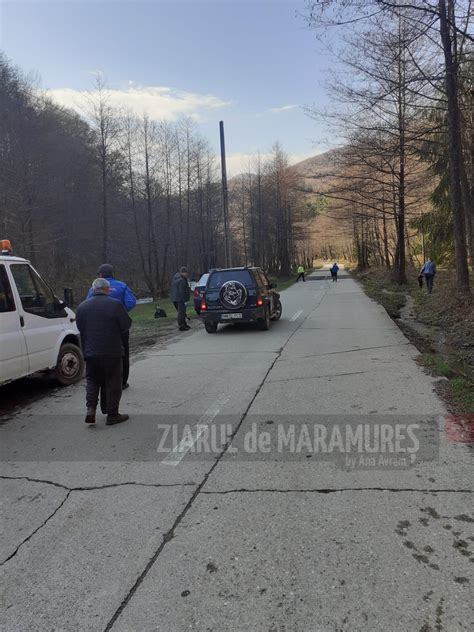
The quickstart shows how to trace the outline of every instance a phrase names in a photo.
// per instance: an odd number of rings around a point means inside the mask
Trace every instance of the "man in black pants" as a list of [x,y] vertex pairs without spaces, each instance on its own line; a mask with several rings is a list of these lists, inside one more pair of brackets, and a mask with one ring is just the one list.
[[177,319],[179,331],[188,331],[190,328],[186,321],[186,304],[190,298],[190,289],[188,281],[188,271],[186,267],[181,267],[180,272],[175,274],[171,285],[170,294],[170,298],[174,305],[177,311]]
[[81,343],[86,365],[86,395],[87,413],[85,423],[94,424],[96,420],[96,410],[100,393],[101,403],[106,409],[102,411],[107,414],[107,425],[112,425],[126,421],[130,417],[119,413],[119,405],[122,393],[122,381],[124,346],[123,341],[130,328],[131,320],[122,304],[118,301],[108,296],[110,285],[106,278],[97,278],[92,285],[92,296],[80,304],[76,313],[77,324],[81,337]]

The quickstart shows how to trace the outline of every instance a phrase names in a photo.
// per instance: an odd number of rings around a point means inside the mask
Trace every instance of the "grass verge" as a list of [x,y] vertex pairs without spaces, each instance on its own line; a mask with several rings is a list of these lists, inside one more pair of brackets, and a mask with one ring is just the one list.
[[406,292],[400,289],[400,286],[393,282],[384,270],[374,270],[367,271],[356,271],[352,273],[355,278],[361,282],[367,295],[382,305],[390,316],[395,319],[400,317],[400,309],[406,304]]
[[[417,274],[413,269],[408,272],[408,285],[401,287],[391,279],[390,272],[385,269],[371,269],[367,271],[357,271],[353,273],[354,277],[361,282],[367,295],[382,305],[404,333],[420,352],[419,363],[432,375],[444,377],[435,388],[452,412],[474,414],[474,318],[473,305],[469,300],[459,299],[454,291],[453,272],[442,271],[436,276],[434,293],[429,295],[418,287]],[[414,314],[400,322],[400,311],[407,301],[407,294],[413,299]]]
[[[134,324],[139,325],[154,323],[157,327],[161,327],[171,320],[176,320],[176,310],[172,302],[167,297],[162,299],[158,299],[150,303],[137,305],[130,314]],[[166,311],[168,317],[155,319],[154,317],[155,311],[157,304]],[[188,306],[187,314],[191,318],[196,318],[196,314],[193,307],[192,296]]]
[[431,375],[443,377],[447,379],[438,384],[436,389],[439,395],[445,400],[451,412],[467,414],[474,414],[474,386],[472,382],[464,376],[459,375],[457,368],[452,366],[446,358],[442,357],[439,353],[433,351],[420,354],[418,361]]

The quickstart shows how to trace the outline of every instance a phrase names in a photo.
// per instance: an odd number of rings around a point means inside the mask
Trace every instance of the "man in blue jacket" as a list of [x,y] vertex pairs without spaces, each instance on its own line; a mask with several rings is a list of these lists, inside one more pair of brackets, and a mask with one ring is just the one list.
[[426,282],[428,293],[431,294],[433,289],[433,285],[434,277],[436,273],[436,267],[434,263],[428,258],[423,265],[420,271],[420,276],[424,276]]
[[[130,289],[125,283],[114,278],[114,273],[113,266],[109,264],[102,264],[99,268],[98,273],[98,277],[107,279],[109,283],[109,296],[121,302],[128,313],[136,306],[136,297]],[[128,380],[130,367],[129,356],[129,332],[127,331],[122,341],[124,349],[122,379],[122,388],[125,389],[129,387]],[[94,293],[91,287],[86,298],[90,298]]]

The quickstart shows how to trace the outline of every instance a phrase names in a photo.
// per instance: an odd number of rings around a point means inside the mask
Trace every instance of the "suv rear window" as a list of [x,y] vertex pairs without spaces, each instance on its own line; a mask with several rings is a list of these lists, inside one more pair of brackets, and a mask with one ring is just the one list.
[[211,275],[207,287],[210,289],[219,289],[226,281],[238,281],[245,286],[250,287],[254,286],[255,282],[251,274],[248,270],[224,270],[213,272]]
[[207,282],[209,275],[209,273],[206,273],[202,275],[196,284],[196,286],[201,287],[205,286]]

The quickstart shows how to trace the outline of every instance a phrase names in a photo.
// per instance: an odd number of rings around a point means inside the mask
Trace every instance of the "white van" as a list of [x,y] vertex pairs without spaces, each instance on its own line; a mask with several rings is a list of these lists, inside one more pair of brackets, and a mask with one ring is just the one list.
[[27,260],[7,254],[11,247],[5,250],[5,243],[9,246],[9,242],[3,241],[0,257],[0,385],[33,373],[48,371],[63,385],[69,385],[83,377],[84,363],[81,351],[79,335],[73,311],[62,301],[55,296],[52,290]]

